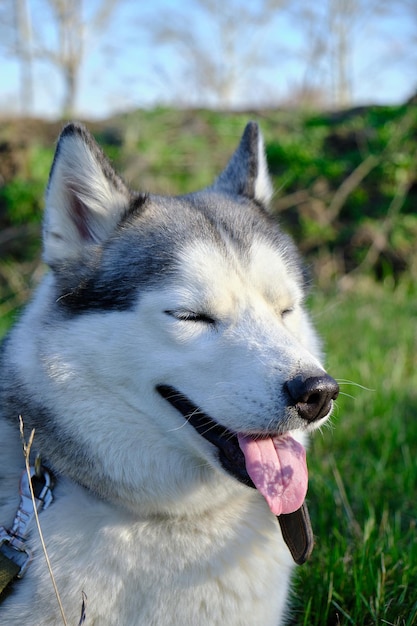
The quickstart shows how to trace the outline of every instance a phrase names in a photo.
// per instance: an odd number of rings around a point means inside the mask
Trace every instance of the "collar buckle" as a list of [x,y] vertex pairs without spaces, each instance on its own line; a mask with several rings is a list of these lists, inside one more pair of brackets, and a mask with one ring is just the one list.
[[[31,560],[32,556],[30,551],[26,547],[25,541],[28,533],[30,524],[35,516],[34,503],[38,514],[43,509],[48,507],[51,503],[53,499],[52,490],[52,478],[50,473],[42,466],[38,467],[30,466],[30,479],[26,470],[22,474],[19,487],[20,501],[11,529],[0,527],[0,552],[7,559],[19,567],[18,578],[23,576]],[[34,501],[33,503],[29,481],[30,480],[34,494]]]

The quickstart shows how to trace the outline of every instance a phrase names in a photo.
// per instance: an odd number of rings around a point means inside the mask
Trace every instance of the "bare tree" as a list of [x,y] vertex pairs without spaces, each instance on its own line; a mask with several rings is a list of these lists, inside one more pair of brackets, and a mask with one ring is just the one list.
[[49,0],[50,5],[58,33],[57,48],[39,49],[39,56],[51,61],[61,72],[65,88],[62,112],[64,116],[70,116],[74,113],[79,73],[84,53],[85,26],[82,15],[82,0]]
[[372,2],[366,2],[365,8],[361,0],[332,0],[329,2],[328,15],[329,32],[331,33],[330,46],[330,54],[331,74],[333,81],[333,97],[336,104],[343,107],[351,104],[352,100],[353,78],[353,58],[352,58],[358,22],[362,19],[363,13],[371,8]]
[[6,54],[8,56],[17,60],[20,68],[20,90],[21,112],[25,114],[31,111],[33,103],[33,62],[31,16],[29,9],[28,0],[0,0],[0,46]]
[[[34,63],[41,61],[52,64],[62,76],[64,90],[62,112],[63,116],[71,116],[74,112],[81,67],[83,62],[86,43],[96,38],[103,32],[116,6],[125,0],[101,0],[95,4],[95,10],[91,12],[92,2],[89,6],[81,0],[0,0],[3,46],[9,55],[17,59],[21,69],[21,89],[22,109],[27,112],[33,105],[33,82],[32,73]],[[46,33],[45,23],[53,30],[54,36]],[[90,9],[87,17],[86,8]]]
[[328,76],[327,64],[328,60],[329,36],[327,21],[325,17],[327,8],[326,4],[310,2],[306,0],[295,1],[291,6],[290,15],[292,16],[295,30],[302,35],[301,40],[292,52],[301,68],[300,78],[294,77],[290,86],[290,91],[287,104],[295,104],[304,108],[322,106],[328,104],[329,96],[327,84]]
[[303,80],[303,87],[307,94],[321,84],[323,92],[327,91],[333,104],[339,107],[349,106],[354,99],[355,81],[355,73],[354,60],[359,38],[365,36],[367,24],[371,23],[374,31],[377,27],[378,20],[392,9],[391,4],[385,0],[327,0],[321,3],[313,3],[308,0],[294,0],[291,10],[297,30],[303,33],[302,46],[299,52],[299,58],[305,68]]
[[[176,91],[175,97],[189,104],[209,104],[225,108],[234,106],[243,92],[247,102],[251,96],[254,103],[259,97],[259,83],[255,88],[256,80],[252,84],[252,89],[248,86],[255,73],[277,61],[277,52],[281,33],[273,32],[272,25],[278,13],[288,4],[288,0],[255,0],[251,2],[242,2],[238,0],[189,0],[193,7],[186,10],[184,6],[173,9],[167,9],[159,21],[155,21],[155,15],[149,22],[149,29],[153,43],[169,49],[178,61],[178,79],[179,87]],[[159,70],[163,75],[164,71],[159,65]]]
[[28,113],[32,109],[33,103],[33,71],[32,67],[33,63],[32,42],[32,31],[30,14],[27,0],[16,0],[15,5],[15,17],[16,23],[15,27],[16,33],[16,51],[17,55],[20,59],[21,69],[21,95],[22,109],[24,113]]

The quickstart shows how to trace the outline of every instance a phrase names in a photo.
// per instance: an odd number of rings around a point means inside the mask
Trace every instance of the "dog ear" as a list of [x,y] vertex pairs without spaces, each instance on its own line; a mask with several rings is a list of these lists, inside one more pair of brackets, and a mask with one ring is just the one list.
[[82,125],[71,123],[66,126],[60,135],[51,171],[46,194],[46,206],[43,230],[44,258],[45,262],[51,265],[55,263],[74,259],[84,251],[86,245],[93,245],[105,241],[113,231],[128,206],[130,194],[127,188],[111,167],[109,162],[90,134]]
[[235,195],[243,195],[267,207],[272,197],[272,184],[269,176],[265,154],[263,138],[257,123],[253,122],[249,122],[245,129],[239,145],[222,174],[217,178],[212,187],[212,189],[234,194]]

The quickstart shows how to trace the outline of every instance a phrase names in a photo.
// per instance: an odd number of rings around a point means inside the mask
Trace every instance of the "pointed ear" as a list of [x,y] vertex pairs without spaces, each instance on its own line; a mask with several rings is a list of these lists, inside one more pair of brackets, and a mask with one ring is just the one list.
[[111,234],[127,208],[130,196],[130,192],[112,168],[109,162],[86,129],[79,124],[68,124],[61,133],[53,162],[46,194],[46,204],[43,230],[44,260],[50,265],[75,258],[83,253],[86,246],[100,243],[106,240]]
[[264,206],[268,205],[272,197],[272,184],[269,176],[265,154],[263,138],[257,123],[253,122],[249,122],[246,127],[239,145],[222,174],[215,181],[212,189],[234,194],[235,195],[243,195],[258,202]]

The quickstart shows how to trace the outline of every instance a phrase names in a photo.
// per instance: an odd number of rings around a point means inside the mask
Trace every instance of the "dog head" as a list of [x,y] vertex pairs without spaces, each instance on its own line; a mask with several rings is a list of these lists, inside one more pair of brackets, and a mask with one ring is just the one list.
[[[30,355],[19,358],[22,397],[28,397],[35,386],[42,409],[27,407],[28,421],[37,429],[39,444],[55,467],[106,497],[116,497],[130,504],[159,501],[161,492],[169,502],[194,491],[196,483],[217,480],[223,471],[242,482],[252,483],[248,473],[247,441],[275,441],[290,431],[302,440],[302,433],[316,428],[328,417],[339,388],[321,366],[319,342],[304,307],[306,283],[302,264],[291,240],[283,234],[267,209],[272,190],[267,170],[262,138],[257,125],[250,123],[227,167],[210,188],[180,197],[164,197],[130,192],[84,128],[70,123],[64,130],[58,144],[47,191],[44,227],[44,258],[52,270],[28,314],[31,319]],[[90,460],[89,466],[74,468],[74,456],[80,459],[80,449]]]

